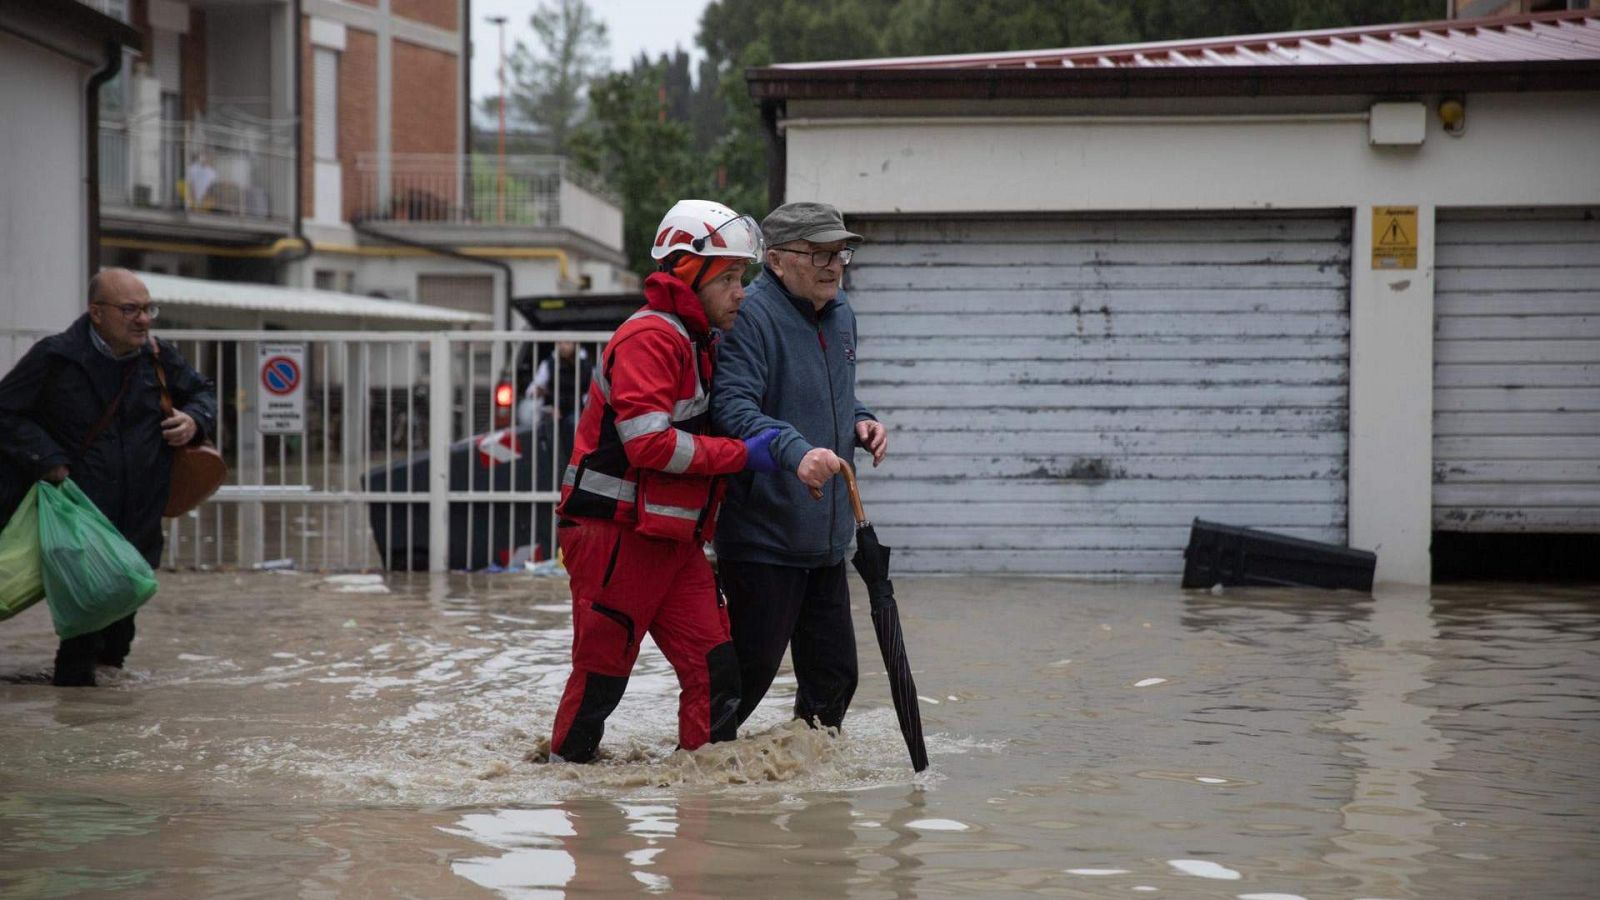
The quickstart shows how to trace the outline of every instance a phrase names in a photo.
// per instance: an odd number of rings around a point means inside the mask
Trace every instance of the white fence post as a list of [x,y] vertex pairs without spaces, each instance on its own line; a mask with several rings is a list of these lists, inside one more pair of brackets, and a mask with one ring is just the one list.
[[430,573],[447,571],[449,534],[450,443],[453,388],[451,374],[449,342],[442,334],[429,337],[429,434],[428,531],[429,543],[428,566]]

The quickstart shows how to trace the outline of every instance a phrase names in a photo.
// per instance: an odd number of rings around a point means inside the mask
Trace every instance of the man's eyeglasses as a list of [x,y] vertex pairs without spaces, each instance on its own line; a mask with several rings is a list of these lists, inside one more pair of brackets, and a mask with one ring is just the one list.
[[779,251],[809,256],[813,265],[819,268],[828,266],[837,254],[842,267],[850,265],[855,249],[848,247],[838,250],[817,250],[811,251],[787,248],[772,248]]
[[132,320],[142,314],[147,315],[149,319],[154,320],[159,317],[160,310],[158,304],[115,304],[97,301],[95,305],[105,306],[118,310],[125,319]]

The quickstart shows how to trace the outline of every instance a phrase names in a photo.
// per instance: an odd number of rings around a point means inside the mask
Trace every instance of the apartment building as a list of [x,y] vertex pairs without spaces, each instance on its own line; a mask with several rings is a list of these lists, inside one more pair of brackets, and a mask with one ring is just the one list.
[[[468,0],[94,0],[88,4],[134,29],[143,47],[127,49],[121,73],[101,90],[99,147],[101,263],[165,275],[164,323],[201,327],[413,327],[418,323],[518,328],[511,301],[515,296],[628,289],[619,204],[557,158],[475,156],[468,151],[469,45]],[[282,286],[277,301],[262,302],[259,293],[171,288],[183,278]],[[405,315],[364,315],[353,298],[417,305]]]

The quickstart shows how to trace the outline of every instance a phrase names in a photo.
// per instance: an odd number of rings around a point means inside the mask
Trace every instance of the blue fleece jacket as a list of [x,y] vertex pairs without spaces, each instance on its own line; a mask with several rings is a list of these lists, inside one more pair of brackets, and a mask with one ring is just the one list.
[[770,270],[765,270],[751,283],[733,328],[722,335],[712,396],[713,425],[719,433],[744,439],[772,426],[782,429],[772,446],[781,470],[768,474],[743,473],[733,477],[719,520],[715,543],[719,558],[811,568],[836,564],[844,558],[854,534],[854,522],[842,478],[827,483],[822,501],[815,501],[794,473],[804,455],[815,447],[826,447],[854,466],[855,422],[876,418],[855,396],[856,320],[843,292],[817,314],[809,301],[792,297]]

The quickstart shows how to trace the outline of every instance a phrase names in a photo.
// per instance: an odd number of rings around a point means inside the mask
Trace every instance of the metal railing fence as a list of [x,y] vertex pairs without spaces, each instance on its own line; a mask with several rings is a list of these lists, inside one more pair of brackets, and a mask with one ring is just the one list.
[[126,209],[178,210],[244,219],[288,220],[292,215],[295,155],[289,129],[275,125],[238,125],[141,117],[129,120],[102,122],[99,139],[101,199],[105,207]]
[[386,179],[379,155],[365,152],[358,157],[358,217],[372,221],[405,221],[479,225],[497,224],[538,227],[570,226],[563,204],[563,182],[578,187],[600,199],[619,206],[617,199],[596,179],[560,156],[515,155],[505,157],[503,172],[500,158],[486,154],[459,156],[451,154],[390,154]]
[[[554,507],[588,381],[582,371],[599,357],[609,332],[463,332],[455,333],[174,330],[159,332],[216,385],[219,406],[215,442],[230,467],[227,482],[212,499],[187,515],[167,521],[163,565],[175,569],[285,568],[327,571],[386,569],[399,571],[504,568],[555,557]],[[299,383],[302,413],[296,417],[275,408],[288,373]],[[16,358],[37,335],[6,335]],[[543,392],[533,388],[543,369]]]

